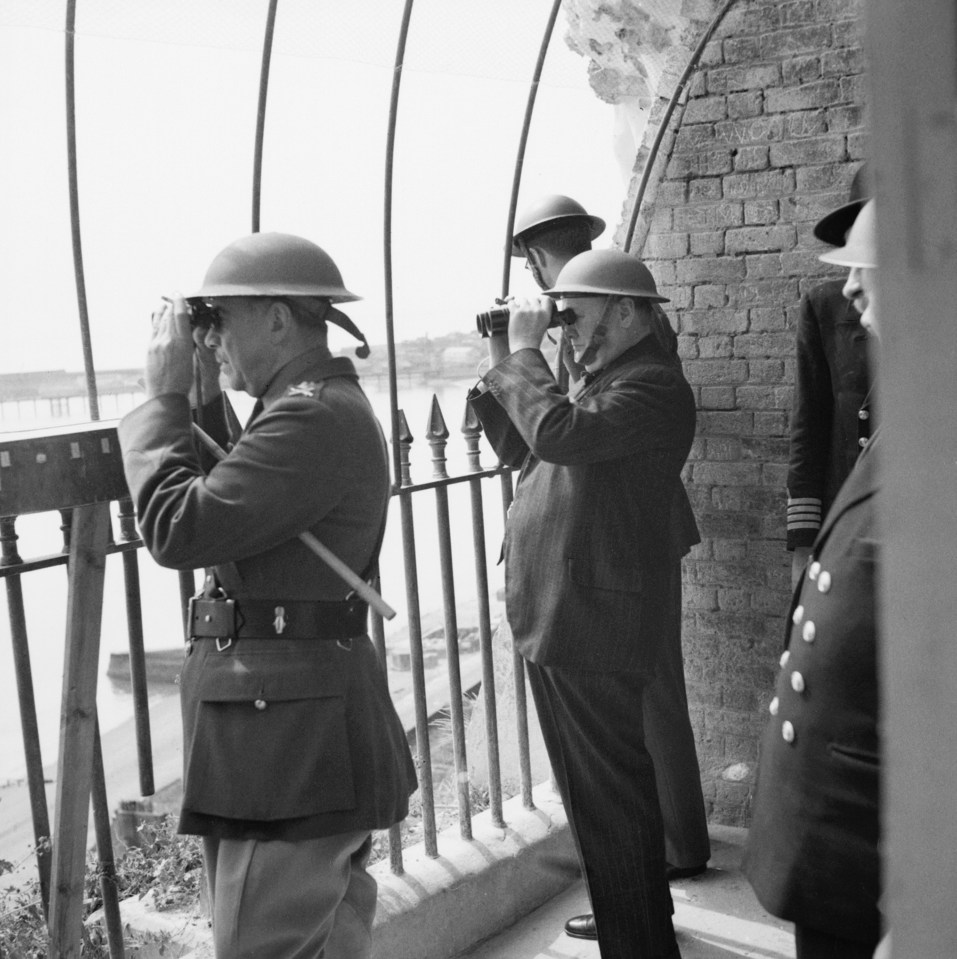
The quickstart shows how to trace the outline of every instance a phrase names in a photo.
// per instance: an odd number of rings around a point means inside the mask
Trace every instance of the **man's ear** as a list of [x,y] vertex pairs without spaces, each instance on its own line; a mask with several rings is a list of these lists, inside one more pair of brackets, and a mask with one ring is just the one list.
[[277,340],[284,339],[292,329],[295,323],[294,317],[288,304],[280,300],[273,300],[266,317],[269,332]]
[[638,318],[637,313],[636,306],[633,300],[629,298],[621,298],[617,304],[617,311],[620,324],[623,329],[627,329],[637,322]]

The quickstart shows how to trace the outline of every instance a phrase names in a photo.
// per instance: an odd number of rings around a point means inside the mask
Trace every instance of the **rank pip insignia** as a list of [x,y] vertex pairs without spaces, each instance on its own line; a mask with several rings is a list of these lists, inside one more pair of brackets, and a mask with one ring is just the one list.
[[288,396],[304,396],[312,398],[316,395],[316,383],[305,382],[289,387]]

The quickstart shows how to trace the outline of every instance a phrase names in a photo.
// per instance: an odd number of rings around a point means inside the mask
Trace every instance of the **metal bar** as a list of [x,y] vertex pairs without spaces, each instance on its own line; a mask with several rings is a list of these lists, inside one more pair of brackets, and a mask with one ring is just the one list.
[[513,176],[513,180],[507,221],[501,294],[503,298],[508,295],[510,279],[511,251],[514,221],[521,182],[528,136],[542,70],[554,27],[561,4],[561,0],[554,0],[542,39],[528,94]]
[[499,826],[504,826],[500,757],[498,738],[498,726],[489,596],[487,560],[485,545],[484,508],[480,479],[473,479],[470,485],[470,494],[478,618],[482,664],[482,686],[485,710],[486,749],[487,753],[490,807],[493,822]]
[[125,953],[122,921],[120,911],[117,880],[110,821],[110,812],[105,780],[101,742],[98,721],[94,722],[92,786],[91,794],[99,870],[99,879],[110,959],[124,959]]
[[262,160],[268,88],[275,20],[278,0],[270,0],[267,16],[263,45],[257,113],[257,122],[254,150],[253,191],[252,200],[252,233],[260,232]]
[[[380,661],[383,674],[388,677],[387,660],[387,654],[384,633],[384,622],[383,617],[374,611],[370,609],[371,627],[371,636]],[[404,874],[400,824],[394,824],[388,829],[389,840],[390,870],[396,875]],[[371,585],[381,594],[381,575],[377,572]]]
[[413,509],[411,495],[402,490],[399,495],[401,513],[403,549],[407,594],[410,652],[412,672],[416,735],[416,763],[423,822],[423,832],[426,854],[434,859],[438,856],[433,785],[429,736],[429,721],[425,687],[421,621],[419,602]]
[[400,431],[396,371],[392,266],[392,213],[395,137],[401,79],[409,27],[414,0],[406,0],[397,43],[387,133],[384,186],[384,264],[385,310],[389,375],[390,413],[392,440],[393,481],[397,486],[400,481],[401,469],[398,442]]
[[[0,567],[0,579],[19,576],[31,572],[52,567],[68,565],[68,556],[61,554],[51,554],[33,559],[19,562],[6,568]],[[130,552],[142,548],[143,545],[141,541],[127,543],[111,544],[107,549],[107,555]]]
[[80,225],[77,166],[75,98],[75,34],[76,0],[67,0],[65,32],[65,62],[68,180],[73,261],[83,356],[91,420],[100,420],[85,283]]
[[485,544],[484,505],[480,474],[479,442],[481,434],[481,424],[470,404],[466,403],[461,431],[466,439],[468,465],[474,475],[470,477],[470,498],[481,660],[482,664],[482,692],[484,705],[490,812],[494,824],[504,827],[500,755],[498,737],[498,725],[490,608],[487,558]]
[[[12,576],[5,580],[15,674],[16,680],[29,794],[42,902],[44,913],[48,913],[49,906],[51,862],[49,813],[46,798],[42,760],[22,589],[20,576]],[[2,550],[0,565],[19,561],[16,546],[15,517],[5,517],[0,520],[0,546]]]
[[66,640],[57,781],[49,929],[51,953],[59,959],[75,959],[79,956],[88,822],[92,779],[97,680],[106,550],[110,524],[108,503],[74,509],[70,554]]
[[[136,735],[140,789],[141,796],[153,795],[155,791],[148,698],[148,687],[141,604],[141,591],[137,556],[134,551],[123,553],[124,577],[130,658],[130,675],[134,708],[134,722]],[[121,536],[124,540],[135,540],[135,516],[131,499],[125,499],[120,502],[119,516]]]
[[452,728],[453,756],[456,775],[456,789],[461,837],[468,840],[472,839],[468,768],[464,724],[463,694],[461,679],[453,566],[448,497],[447,490],[443,488],[436,490],[436,515],[438,531],[440,562],[443,597],[445,636],[449,685],[449,705]]
[[140,792],[141,796],[150,796],[155,792],[148,696],[149,696],[141,605],[141,591],[137,555],[131,552],[123,553],[123,563],[130,662],[130,678],[134,711],[134,721],[137,749]]

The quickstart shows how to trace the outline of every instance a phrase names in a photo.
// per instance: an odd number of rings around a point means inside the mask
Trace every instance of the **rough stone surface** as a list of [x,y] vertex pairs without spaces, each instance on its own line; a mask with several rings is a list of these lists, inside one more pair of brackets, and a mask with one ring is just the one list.
[[[789,555],[784,548],[788,431],[794,367],[794,332],[800,295],[816,283],[841,274],[817,259],[821,247],[810,231],[817,218],[845,201],[850,180],[867,152],[862,0],[835,3],[740,0],[732,4],[709,41],[654,157],[649,154],[668,101],[692,50],[721,3],[614,3],[607,0],[567,0],[577,50],[592,57],[596,92],[608,102],[644,83],[654,103],[636,161],[634,181],[625,209],[631,212],[645,164],[653,164],[629,249],[646,260],[663,289],[698,406],[698,433],[685,479],[704,539],[684,563],[685,599],[684,642],[690,701],[710,821],[736,826],[749,823],[758,738],[763,728],[784,635],[784,618],[789,602]],[[630,39],[613,58],[595,34],[600,29],[607,38],[618,28]],[[666,20],[665,6],[670,7],[673,29],[657,34],[654,26]],[[627,215],[615,237],[624,246],[630,229]]]

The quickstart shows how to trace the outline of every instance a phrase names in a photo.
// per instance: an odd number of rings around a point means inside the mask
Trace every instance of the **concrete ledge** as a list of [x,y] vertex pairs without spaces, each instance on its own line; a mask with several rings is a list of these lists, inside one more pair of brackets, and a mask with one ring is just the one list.
[[493,826],[488,811],[473,818],[473,840],[461,839],[457,824],[438,836],[439,858],[426,857],[422,843],[404,850],[404,875],[392,875],[388,862],[377,863],[370,870],[379,883],[378,907],[373,940],[373,959],[448,959],[505,929],[579,879],[579,868],[562,802],[547,783],[533,789],[534,810],[524,809],[519,796],[504,803],[505,828]]
[[[373,938],[373,959],[448,959],[501,932],[576,882],[580,873],[564,809],[548,782],[533,789],[534,810],[524,809],[519,796],[503,804],[505,828],[494,826],[487,811],[473,817],[471,842],[461,838],[457,824],[438,835],[439,858],[428,858],[421,843],[403,850],[404,875],[394,876],[386,859],[375,864],[369,870],[379,884],[378,905]],[[164,956],[185,959],[213,959],[212,936],[207,919],[196,910],[189,912],[156,912],[146,898],[121,902],[122,923],[138,933],[170,936],[170,942],[143,946],[142,959]]]

